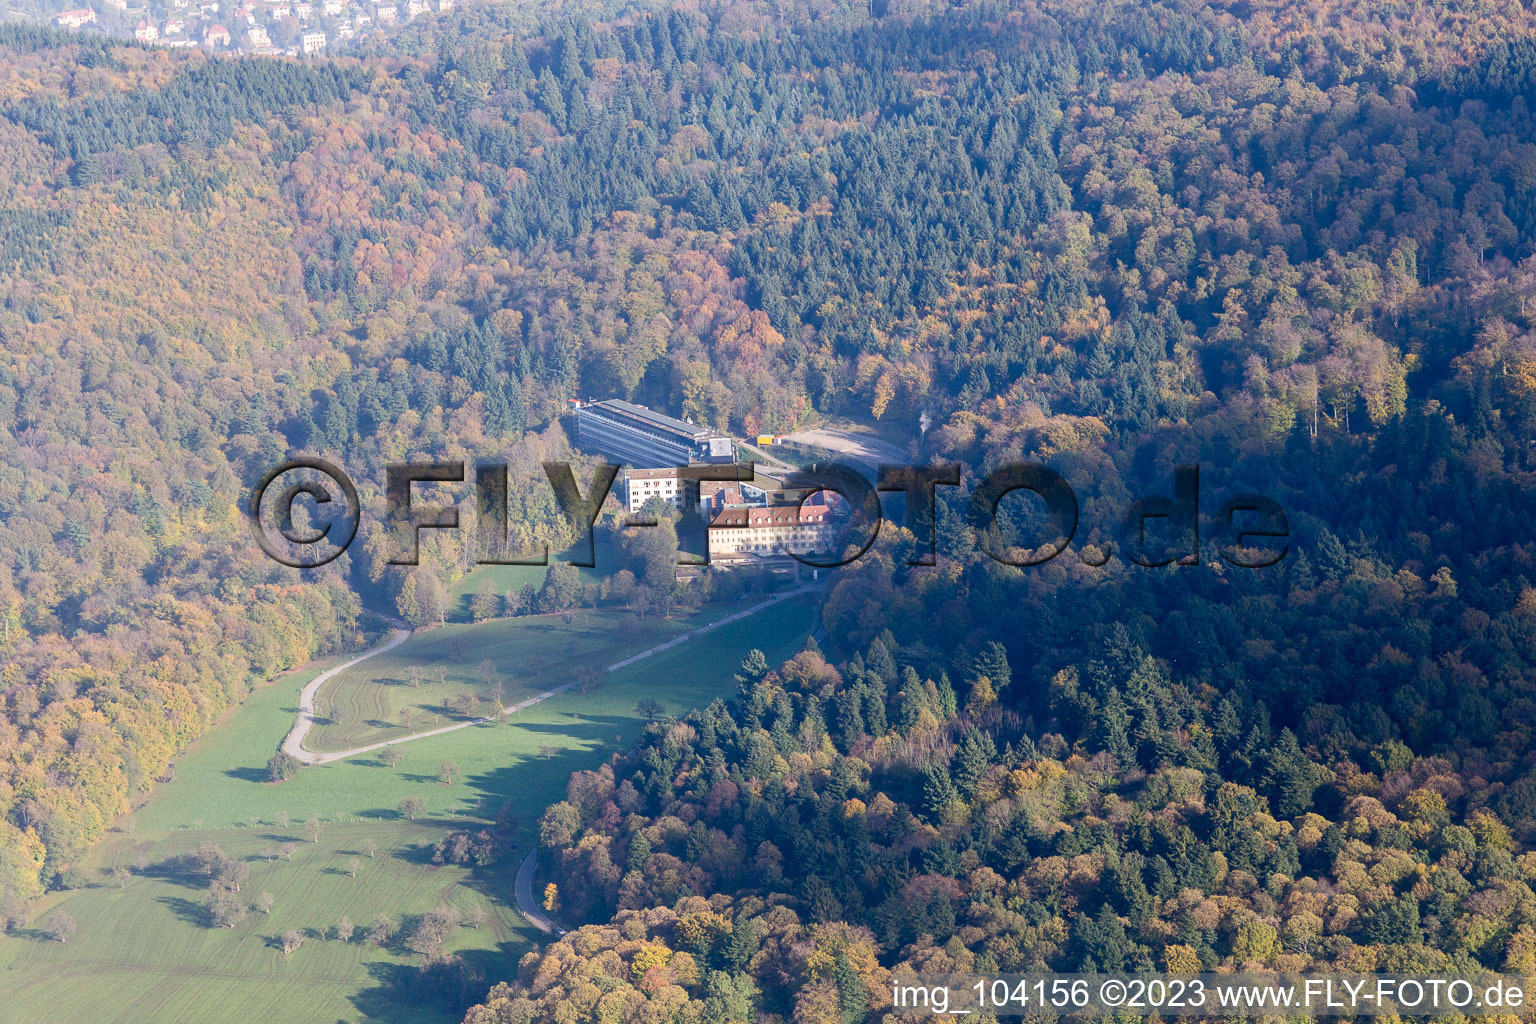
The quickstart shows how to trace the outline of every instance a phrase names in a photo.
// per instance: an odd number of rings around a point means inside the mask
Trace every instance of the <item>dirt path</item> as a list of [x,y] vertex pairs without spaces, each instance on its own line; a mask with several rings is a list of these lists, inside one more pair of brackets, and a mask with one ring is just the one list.
[[298,719],[295,725],[282,742],[282,750],[306,764],[323,763],[335,757],[313,753],[303,748],[302,741],[314,724],[315,697],[320,687],[341,672],[379,654],[389,651],[403,642],[411,635],[412,630],[398,627],[387,641],[354,658],[321,673],[305,686],[300,693]]
[[[321,686],[346,669],[397,646],[412,634],[409,629],[396,629],[390,640],[351,660],[325,671],[305,686],[300,695],[299,719],[283,742],[282,749],[306,764],[324,764],[391,746],[494,721],[492,717],[482,717],[363,746],[335,752],[318,753],[303,749],[302,741],[314,723],[314,704],[316,695]],[[775,595],[759,603],[659,644],[607,666],[605,672],[618,670],[677,646],[692,638],[747,617],[792,597],[811,591],[816,584],[807,585]],[[526,699],[505,709],[506,715],[518,712],[573,688],[578,684],[573,681]]]

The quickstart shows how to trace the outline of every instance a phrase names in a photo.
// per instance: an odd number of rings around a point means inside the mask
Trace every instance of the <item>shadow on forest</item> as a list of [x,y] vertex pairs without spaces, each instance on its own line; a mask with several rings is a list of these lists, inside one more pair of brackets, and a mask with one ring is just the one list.
[[[374,984],[351,998],[359,1013],[384,1024],[416,1018],[423,1007],[437,1007],[446,1018],[457,1019],[500,979],[515,975],[519,957],[529,949],[522,938],[506,938],[493,949],[463,950],[445,962],[404,964],[376,961],[365,965]],[[617,733],[634,727],[634,718],[605,715],[572,715],[570,722],[522,725],[513,718],[511,726],[536,734],[575,738],[583,748],[562,748],[547,757],[520,754],[515,763],[465,777],[448,791],[458,794],[460,786],[469,786],[482,801],[483,817],[423,818],[415,823],[441,825],[445,835],[457,830],[489,827],[499,805],[510,798],[561,799],[570,773],[602,766]],[[516,907],[512,886],[535,820],[515,821],[504,857],[492,866],[475,869],[463,882],[495,907]],[[390,850],[389,858],[432,867],[432,842],[421,841]],[[390,947],[402,953],[414,919],[407,916]],[[393,808],[361,812],[361,817],[402,818]],[[401,774],[406,780],[429,784],[437,775]],[[544,784],[551,792],[537,795]]]
[[352,1004],[370,1020],[386,1023],[418,1018],[420,1007],[438,1007],[445,1016],[457,1019],[472,1005],[480,1001],[492,984],[515,973],[517,959],[525,950],[523,943],[502,941],[493,950],[463,950],[447,961],[422,965],[377,961],[366,963],[365,968],[375,984],[352,997]]
[[[423,1006],[439,1007],[446,1018],[458,1019],[468,1007],[480,1001],[494,981],[515,976],[517,961],[529,946],[519,937],[498,941],[495,949],[462,951],[449,960],[432,964],[376,962],[365,965],[375,984],[352,998],[353,1005],[370,1019],[386,1024],[416,1017]],[[452,789],[467,785],[481,798],[484,816],[432,820],[449,831],[489,829],[497,808],[507,799],[516,799],[525,807],[563,799],[565,781],[573,771],[595,768],[604,762],[615,734],[634,725],[634,719],[616,716],[576,716],[564,724],[513,725],[535,732],[571,737],[590,746],[583,748],[562,748],[549,757],[520,756],[515,763],[466,777]],[[496,907],[516,908],[513,892],[516,870],[537,823],[532,820],[518,820],[506,842],[505,854],[491,867],[474,869],[463,883]],[[431,866],[433,847],[428,841],[397,848],[389,855],[412,864]],[[405,920],[395,942],[403,943],[409,934],[410,920]],[[419,781],[435,781],[435,777],[420,777]]]

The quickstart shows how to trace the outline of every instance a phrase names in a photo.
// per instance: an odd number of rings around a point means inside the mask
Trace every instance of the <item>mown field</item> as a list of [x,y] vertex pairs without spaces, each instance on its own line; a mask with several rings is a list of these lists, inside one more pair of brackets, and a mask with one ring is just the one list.
[[[317,696],[317,723],[304,742],[307,749],[322,752],[346,750],[461,721],[492,715],[495,709],[493,689],[499,685],[504,707],[567,683],[582,666],[599,673],[614,663],[725,613],[711,610],[689,619],[639,618],[625,611],[583,609],[567,613],[497,619],[475,624],[451,624],[420,632],[394,649],[367,660],[325,684]],[[474,702],[460,707],[456,702],[468,693]]]
[[[30,928],[0,939],[0,1019],[6,1024],[232,1024],[266,1020],[295,1024],[371,1021],[406,1024],[447,1019],[441,1004],[415,1001],[423,957],[400,946],[314,937],[286,956],[274,941],[291,928],[326,933],[344,917],[365,928],[381,912],[405,924],[442,903],[486,912],[480,928],[461,927],[444,946],[489,979],[507,975],[536,935],[512,909],[512,879],[519,855],[480,873],[430,863],[430,843],[507,805],[518,827],[511,846],[526,851],[543,808],[562,797],[567,775],[633,743],[643,725],[633,708],[640,699],[657,698],[669,712],[681,712],[732,690],[732,670],[754,645],[775,661],[792,654],[814,626],[815,604],[804,598],[786,602],[606,676],[603,686],[585,695],[567,691],[514,716],[506,724],[476,726],[400,745],[403,761],[392,769],[372,755],[308,768],[280,786],[264,783],[262,767],[294,719],[297,692],[323,665],[284,677],[260,690],[176,763],[176,777],[96,848],[84,866],[90,887],[51,896],[39,909]],[[206,881],[174,868],[172,858],[208,840],[251,866],[243,893],[273,895],[271,914],[254,912],[233,929],[208,928],[204,912]],[[79,926],[64,944],[46,938],[37,927],[53,910],[65,910]],[[426,815],[409,822],[396,809],[407,795],[425,799]],[[462,775],[452,786],[439,783],[436,770],[444,759],[454,761]],[[472,626],[490,633],[528,627],[537,619]],[[320,821],[319,842],[310,842],[304,826],[311,818]],[[130,870],[124,886],[110,876],[117,865]]]
[[[447,618],[451,622],[471,622],[471,601],[475,593],[486,586],[499,598],[510,592],[520,591],[526,585],[538,590],[542,585],[549,569],[545,566],[484,564],[476,567],[453,583],[448,590]],[[606,575],[611,575],[621,563],[610,534],[602,533],[594,536],[594,560],[597,564],[592,568],[577,567],[583,583],[596,582]],[[551,561],[572,561],[574,556],[586,557],[586,551],[567,550],[551,554]]]

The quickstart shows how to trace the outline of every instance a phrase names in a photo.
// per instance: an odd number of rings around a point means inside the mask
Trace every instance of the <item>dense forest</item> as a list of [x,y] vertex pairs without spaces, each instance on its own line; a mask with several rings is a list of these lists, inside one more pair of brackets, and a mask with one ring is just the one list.
[[[287,453],[323,454],[346,464],[377,514],[384,463],[406,457],[501,458],[511,466],[514,540],[527,546],[568,540],[538,463],[572,456],[561,414],[569,397],[625,397],[745,435],[841,417],[905,440],[913,459],[964,463],[967,484],[940,490],[938,567],[908,567],[915,536],[893,528],[829,589],[822,644],[782,666],[742,665],[738,698],[654,727],[636,753],[574,780],[541,831],[570,935],[528,959],[467,1018],[479,1024],[542,1020],[859,1021],[880,1013],[883,973],[902,963],[930,968],[1536,965],[1535,551],[1528,530],[1536,493],[1536,24],[1516,4],[1020,3],[890,3],[711,3],[546,17],[484,4],[410,27],[358,57],[331,61],[210,59],[20,27],[0,28],[0,398],[11,428],[0,440],[0,921],[15,920],[214,718],[271,673],[358,641],[365,606],[430,621],[472,556],[453,536],[430,539],[421,568],[394,567],[376,513],[347,557],[306,575],[261,558],[239,518],[247,487]],[[1239,490],[1268,493],[1288,511],[1292,550],[1276,568],[1099,565],[1134,494],[1169,491],[1175,464],[1201,463],[1204,508]],[[1078,547],[1044,567],[1017,570],[982,556],[963,511],[979,472],[1019,457],[1044,461],[1069,478],[1083,505]],[[1005,502],[1001,542],[1027,549],[1037,525],[1022,499]],[[670,572],[641,572],[646,592],[669,598]]]

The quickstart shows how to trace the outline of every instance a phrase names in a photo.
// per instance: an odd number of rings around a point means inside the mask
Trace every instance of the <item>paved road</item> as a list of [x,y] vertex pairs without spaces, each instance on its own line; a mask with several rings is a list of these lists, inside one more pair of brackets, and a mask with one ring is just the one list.
[[537,859],[537,847],[528,853],[517,872],[515,884],[515,896],[518,909],[531,925],[545,933],[553,933],[556,927],[543,911],[534,895],[532,887]]
[[[347,662],[326,671],[307,684],[301,693],[298,722],[284,740],[282,749],[307,764],[324,764],[391,746],[490,722],[492,717],[482,717],[342,751],[321,753],[302,748],[302,740],[314,723],[314,698],[320,687],[342,671],[372,657],[392,649],[412,634],[408,629],[397,629],[390,640]],[[775,595],[755,605],[688,632],[607,666],[604,672],[612,672],[677,646],[695,637],[749,616],[789,598],[813,590],[817,584],[807,585]],[[578,682],[572,681],[524,700],[507,708],[506,713],[515,713],[573,688]]]

